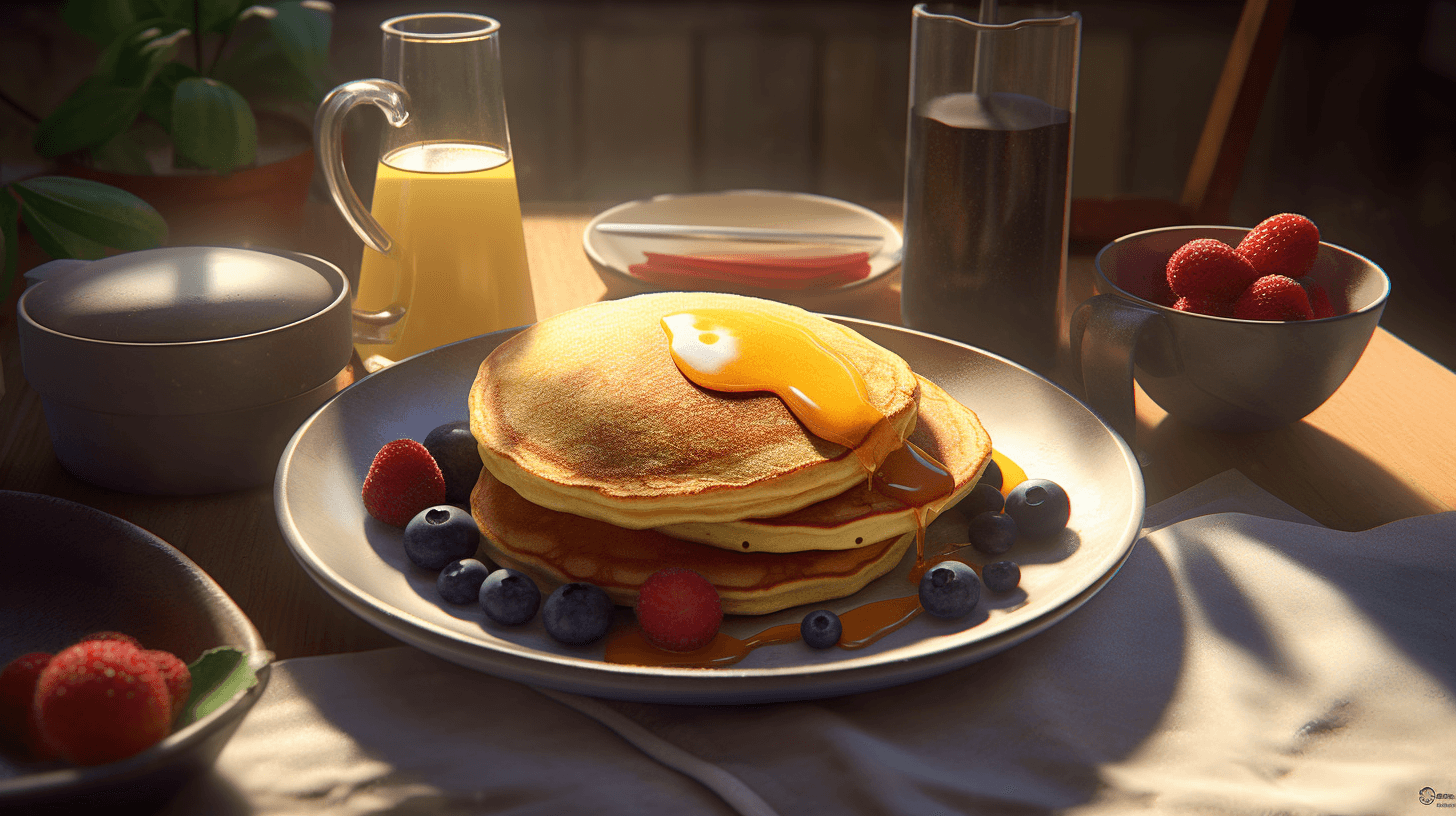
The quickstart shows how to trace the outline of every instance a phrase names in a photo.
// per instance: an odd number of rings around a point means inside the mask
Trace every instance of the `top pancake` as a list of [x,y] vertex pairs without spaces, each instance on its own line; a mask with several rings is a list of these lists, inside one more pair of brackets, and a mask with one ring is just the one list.
[[687,522],[778,516],[832,496],[865,479],[863,466],[849,450],[809,433],[776,395],[764,393],[731,394],[703,389],[690,382],[674,364],[660,320],[665,315],[702,307],[762,312],[801,326],[824,344],[845,355],[864,378],[870,401],[902,435],[914,429],[917,380],[904,360],[848,329],[795,307],[771,301],[717,293],[691,292],[650,294],[594,304],[541,321],[502,344],[482,364],[469,396],[470,422],[487,470],[528,500],[542,506],[637,529]]

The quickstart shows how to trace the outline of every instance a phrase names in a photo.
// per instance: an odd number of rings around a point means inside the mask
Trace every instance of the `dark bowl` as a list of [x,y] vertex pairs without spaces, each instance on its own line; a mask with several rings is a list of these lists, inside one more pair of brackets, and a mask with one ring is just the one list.
[[63,810],[130,811],[161,806],[192,779],[207,771],[266,686],[270,656],[254,626],[226,593],[192,561],[167,543],[131,523],[89,507],[45,495],[0,490],[0,666],[29,651],[55,652],[98,630],[122,631],[136,637],[146,648],[168,650],[189,664],[208,649],[228,645],[244,652],[259,681],[201,719],[175,731],[162,742],[126,760],[90,767],[22,763],[0,754],[0,812],[30,813]]

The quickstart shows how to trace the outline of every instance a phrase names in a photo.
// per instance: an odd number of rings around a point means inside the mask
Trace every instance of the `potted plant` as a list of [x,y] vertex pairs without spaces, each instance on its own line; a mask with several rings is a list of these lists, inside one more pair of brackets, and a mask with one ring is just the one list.
[[[94,71],[52,112],[38,122],[33,144],[39,154],[57,161],[63,174],[105,182],[130,191],[156,206],[172,227],[174,241],[186,243],[286,243],[299,222],[313,167],[309,124],[314,108],[330,86],[328,57],[332,4],[318,0],[295,0],[250,6],[240,0],[68,0],[61,13],[67,25],[102,48]],[[292,155],[278,162],[266,155],[270,133],[292,139]]]

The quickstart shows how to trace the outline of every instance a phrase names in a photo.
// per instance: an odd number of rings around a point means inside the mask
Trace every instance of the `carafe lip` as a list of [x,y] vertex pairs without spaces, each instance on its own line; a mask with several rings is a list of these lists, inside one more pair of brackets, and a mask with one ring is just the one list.
[[[381,23],[381,29],[386,33],[406,41],[446,43],[467,42],[484,39],[496,33],[501,27],[497,20],[483,15],[461,12],[429,12],[402,15],[390,18]],[[459,30],[433,32],[411,31],[400,26],[406,23],[425,20],[436,20],[457,22],[461,24]]]
[[1029,16],[1003,23],[983,23],[956,12],[973,12],[975,8],[952,2],[921,2],[912,7],[912,16],[917,17],[961,23],[975,29],[998,30],[1007,30],[1031,26],[1049,26],[1068,25],[1081,19],[1080,13],[1075,11],[1052,11],[1016,3],[1008,4],[1008,8],[1030,11],[1042,16]]

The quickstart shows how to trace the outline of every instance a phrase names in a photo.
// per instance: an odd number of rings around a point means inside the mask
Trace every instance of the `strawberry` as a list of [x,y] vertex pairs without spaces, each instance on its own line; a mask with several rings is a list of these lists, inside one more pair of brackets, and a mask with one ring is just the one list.
[[716,589],[700,573],[684,568],[664,568],[655,572],[641,585],[636,606],[637,619],[647,639],[661,648],[678,652],[688,652],[704,647],[716,637],[723,615],[721,602]]
[[418,442],[408,439],[398,439],[385,444],[373,459],[362,489],[364,505],[369,514],[381,522],[403,528],[418,513],[430,507],[446,503],[446,488],[442,472],[426,448]]
[[151,661],[141,650],[121,640],[81,641],[57,654],[38,676],[34,705],[43,739],[65,759],[80,765],[95,765],[119,760],[136,754],[162,740],[171,731],[171,703],[165,682]]
[[1176,310],[1213,316],[1227,317],[1232,316],[1233,308],[1233,302],[1197,297],[1178,297],[1172,307]]
[[1305,286],[1314,318],[1319,319],[1335,316],[1336,312],[1333,307],[1327,292],[1323,287],[1306,279],[1300,282]]
[[1217,239],[1207,238],[1189,241],[1172,254],[1166,265],[1166,273],[1169,285],[1174,293],[1182,297],[1233,302],[1259,276],[1253,267],[1230,247]]
[[191,689],[191,679],[190,672],[186,664],[174,654],[163,650],[144,650],[143,654],[150,660],[164,681],[171,701],[171,721],[175,722],[188,700]]
[[126,642],[139,649],[143,648],[140,642],[134,637],[130,635],[116,631],[106,630],[101,630],[90,634],[80,639],[78,642],[90,641],[113,640]]
[[1320,234],[1315,224],[1304,216],[1291,213],[1280,213],[1261,222],[1242,239],[1236,250],[1238,254],[1248,260],[1261,276],[1280,275],[1291,278],[1299,278],[1310,270],[1318,253]]
[[14,659],[0,671],[0,741],[37,759],[53,758],[41,738],[33,706],[36,686],[39,676],[52,659],[51,653],[33,652]]
[[1313,319],[1313,313],[1308,297],[1300,284],[1291,278],[1278,275],[1262,276],[1242,294],[1234,305],[1233,317],[1241,319],[1279,321]]

